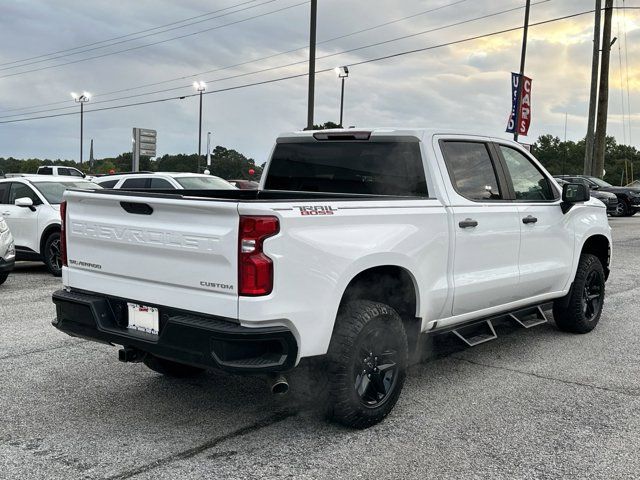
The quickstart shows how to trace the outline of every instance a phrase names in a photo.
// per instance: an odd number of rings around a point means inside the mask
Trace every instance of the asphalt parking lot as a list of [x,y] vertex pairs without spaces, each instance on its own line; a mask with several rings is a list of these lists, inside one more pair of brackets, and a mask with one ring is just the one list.
[[638,478],[640,470],[640,257],[640,218],[611,219],[614,238],[614,262],[601,323],[592,334],[580,336],[561,333],[550,323],[529,330],[501,327],[498,340],[468,350],[438,343],[430,348],[425,361],[412,367],[400,401],[389,419],[366,431],[352,431],[324,422],[314,407],[314,397],[297,394],[282,398],[271,397],[263,380],[210,373],[198,379],[178,380],[164,378],[140,364],[118,363],[116,348],[67,337],[49,325],[56,311],[49,297],[61,284],[37,264],[21,264],[0,291],[0,478],[108,478],[112,479],[207,478],[225,479],[300,478],[364,479],[381,478]]

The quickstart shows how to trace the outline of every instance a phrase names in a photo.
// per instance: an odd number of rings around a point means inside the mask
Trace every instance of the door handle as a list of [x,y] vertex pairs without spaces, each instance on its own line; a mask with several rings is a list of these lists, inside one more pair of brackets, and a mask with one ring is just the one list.
[[529,215],[521,220],[525,224],[532,224],[537,222],[538,220],[537,218],[530,215]]
[[5,216],[10,216],[10,212],[2,212],[2,215]]
[[459,222],[459,227],[464,229],[465,228],[472,228],[477,226],[478,222],[472,219],[468,218],[464,220]]

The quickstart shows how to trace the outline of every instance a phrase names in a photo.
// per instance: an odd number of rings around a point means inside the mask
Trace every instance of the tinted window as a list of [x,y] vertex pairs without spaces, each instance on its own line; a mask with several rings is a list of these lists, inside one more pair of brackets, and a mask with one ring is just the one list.
[[530,160],[521,153],[512,148],[501,145],[499,147],[504,158],[513,184],[516,200],[526,200],[530,201],[543,200],[554,200],[555,194],[548,179],[542,173]]
[[110,180],[99,182],[98,183],[101,187],[106,188],[112,188],[116,185],[119,180],[117,179],[113,180]]
[[0,183],[0,204],[5,203],[7,203],[7,198],[10,185],[10,183],[8,182],[3,182],[5,183]]
[[48,175],[52,175],[53,173],[53,169],[50,167],[40,167],[38,170],[38,174]]
[[148,188],[148,180],[150,179],[144,178],[130,178],[126,180],[125,180],[121,187],[119,188],[124,188],[141,189]]
[[464,197],[474,201],[495,200],[503,198],[492,161],[486,144],[477,142],[446,141],[443,145],[444,158],[453,184],[457,191]]
[[153,189],[174,189],[174,188],[171,183],[170,184],[167,180],[160,178],[153,178],[151,179],[150,188]]
[[30,198],[33,202],[34,206],[42,203],[42,202],[36,193],[27,185],[20,183],[12,183],[9,192],[9,197],[8,204],[15,204],[16,199],[23,198]]
[[51,204],[60,204],[62,201],[64,192],[68,189],[101,189],[102,187],[92,182],[79,180],[77,181],[71,179],[67,181],[55,182],[38,182],[35,187],[46,199]]
[[72,168],[66,170],[70,173],[67,173],[71,176],[74,176],[84,178],[82,172],[79,171],[79,170]]
[[332,142],[323,143],[283,143],[277,145],[271,160],[265,185],[265,189],[278,190],[406,196],[428,196],[424,170],[418,142]]
[[69,169],[67,168],[58,168],[57,171],[58,175],[67,176],[71,175]]

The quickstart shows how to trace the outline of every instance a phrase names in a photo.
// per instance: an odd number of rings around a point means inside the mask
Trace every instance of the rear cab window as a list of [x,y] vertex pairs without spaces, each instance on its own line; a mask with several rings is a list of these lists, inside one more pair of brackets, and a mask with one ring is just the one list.
[[442,140],[441,146],[445,162],[452,185],[458,194],[469,200],[477,202],[503,200],[504,196],[498,177],[497,171],[491,156],[488,143],[480,141],[466,140]]
[[347,141],[332,140],[328,141],[278,143],[271,158],[264,189],[277,190],[357,194],[420,197],[428,197],[428,192],[423,162],[418,141],[377,140],[373,141]]

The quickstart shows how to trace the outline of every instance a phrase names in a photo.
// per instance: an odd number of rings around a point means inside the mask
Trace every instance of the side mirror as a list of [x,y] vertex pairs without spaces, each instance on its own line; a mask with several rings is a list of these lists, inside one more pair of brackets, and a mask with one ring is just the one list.
[[31,198],[27,197],[23,197],[15,200],[15,204],[16,206],[30,208],[34,206],[33,204],[33,200]]
[[561,205],[563,213],[567,213],[571,209],[574,204],[588,201],[590,198],[590,190],[584,184],[572,183],[563,184],[562,197],[562,201]]

